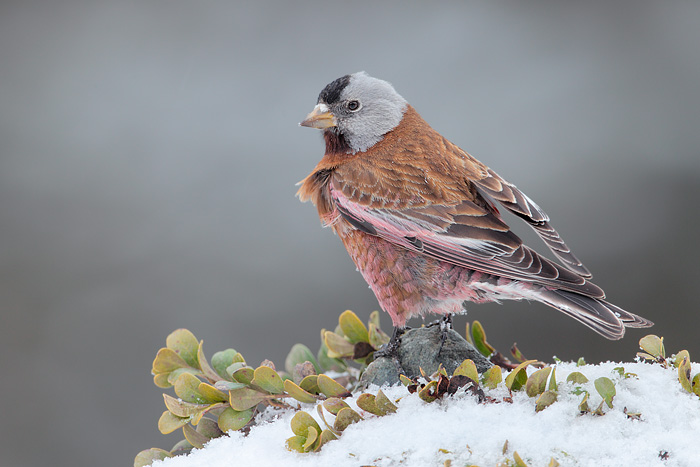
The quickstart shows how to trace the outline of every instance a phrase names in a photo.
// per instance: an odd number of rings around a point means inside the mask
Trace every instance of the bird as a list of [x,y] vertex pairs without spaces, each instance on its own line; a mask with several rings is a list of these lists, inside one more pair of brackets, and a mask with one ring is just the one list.
[[[406,327],[407,319],[432,314],[448,317],[465,311],[466,304],[515,300],[537,301],[562,312],[610,340],[622,339],[626,328],[644,328],[652,326],[652,322],[606,301],[604,291],[591,281],[592,274],[573,253],[550,223],[550,218],[537,204],[514,185],[434,130],[389,82],[373,77],[362,71],[340,77],[323,88],[312,111],[299,125],[322,130],[326,152],[310,174],[300,182],[297,195],[302,202],[311,201],[316,207],[323,225],[332,229],[342,242],[357,268],[375,295],[381,308],[391,316],[395,339]],[[559,262],[551,260],[524,244],[504,220],[500,210],[509,211],[532,227]]]

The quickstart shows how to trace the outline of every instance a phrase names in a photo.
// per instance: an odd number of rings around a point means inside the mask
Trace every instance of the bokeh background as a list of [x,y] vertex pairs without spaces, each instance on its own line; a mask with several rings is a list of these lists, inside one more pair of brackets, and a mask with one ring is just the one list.
[[[207,353],[234,346],[254,365],[268,357],[281,365],[288,349],[297,341],[318,348],[320,327],[334,328],[339,312],[353,308],[364,320],[378,305],[336,237],[320,227],[314,208],[295,199],[295,186],[323,155],[320,133],[298,126],[325,84],[342,75],[360,70],[391,81],[437,130],[519,186],[549,212],[555,226],[593,272],[614,303],[656,321],[654,332],[665,337],[670,350],[688,349],[697,361],[700,354],[698,272],[700,173],[700,5],[697,1],[491,2],[314,2],[5,0],[0,5],[0,390],[4,423],[0,424],[1,466],[130,465],[137,451],[154,446],[169,448],[179,437],[162,438],[155,426],[164,404],[149,375],[151,360],[171,330],[186,326],[205,342]],[[632,330],[623,341],[608,342],[572,320],[540,304],[510,303],[469,307],[469,318],[483,321],[491,342],[505,352],[515,340],[530,358],[632,359],[644,331]],[[532,243],[535,238],[524,225],[519,232]]]

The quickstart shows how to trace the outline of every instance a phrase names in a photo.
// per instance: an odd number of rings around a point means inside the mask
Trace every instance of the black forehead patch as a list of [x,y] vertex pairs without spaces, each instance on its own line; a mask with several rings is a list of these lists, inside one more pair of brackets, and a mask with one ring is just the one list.
[[348,84],[350,80],[350,75],[346,75],[342,77],[335,80],[327,85],[321,92],[318,97],[318,103],[332,104],[336,103],[339,99],[342,91]]

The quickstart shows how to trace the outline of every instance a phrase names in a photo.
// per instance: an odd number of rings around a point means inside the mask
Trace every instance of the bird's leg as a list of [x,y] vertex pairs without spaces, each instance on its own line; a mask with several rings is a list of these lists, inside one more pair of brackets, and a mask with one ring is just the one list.
[[429,324],[428,326],[439,326],[441,334],[441,341],[437,356],[439,356],[447,339],[448,333],[452,328],[452,313],[447,313],[440,319],[436,321]]
[[375,358],[381,357],[392,358],[398,361],[398,349],[400,345],[401,340],[401,336],[407,331],[407,327],[394,327],[393,331],[392,336],[389,342],[383,346],[378,350],[374,353]]

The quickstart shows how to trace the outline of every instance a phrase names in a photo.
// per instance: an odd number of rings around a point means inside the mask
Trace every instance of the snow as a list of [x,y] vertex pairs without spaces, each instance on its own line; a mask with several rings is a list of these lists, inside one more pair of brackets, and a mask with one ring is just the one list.
[[[645,363],[606,363],[577,367],[575,363],[556,364],[556,378],[559,384],[559,400],[539,413],[535,413],[535,400],[520,392],[514,394],[513,403],[494,403],[478,404],[474,396],[462,393],[428,404],[402,387],[382,389],[391,400],[400,399],[396,414],[379,417],[363,412],[355,406],[352,399],[345,400],[366,419],[348,427],[339,439],[326,444],[320,452],[303,454],[287,451],[284,441],[293,435],[289,426],[294,411],[281,411],[279,417],[271,420],[269,416],[245,437],[236,432],[211,441],[202,449],[189,454],[153,463],[158,467],[229,467],[233,465],[303,467],[317,466],[354,467],[365,465],[378,466],[442,466],[450,459],[452,466],[492,466],[509,459],[513,465],[513,450],[530,466],[546,466],[553,457],[563,466],[700,466],[700,398],[684,391],[678,381],[678,370]],[[590,380],[581,386],[590,393],[589,405],[593,411],[602,400],[592,384],[596,378],[604,376],[615,382],[616,392],[612,409],[604,406],[605,416],[579,415],[578,406],[583,396],[572,394],[573,385],[565,382],[567,375],[578,370]],[[486,394],[500,400],[509,394],[502,384]],[[639,376],[625,379],[613,368],[620,367]],[[323,425],[312,404],[302,404],[302,408],[313,415]],[[629,419],[623,411],[626,406],[628,412],[641,412],[641,420]],[[662,452],[669,452],[666,461],[659,456]],[[700,364],[693,364],[694,375]],[[326,414],[329,424],[334,416]],[[507,439],[507,453],[502,454]]]

